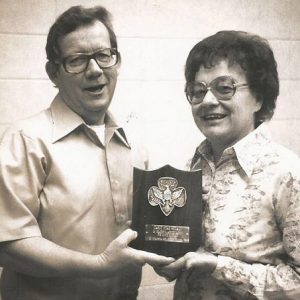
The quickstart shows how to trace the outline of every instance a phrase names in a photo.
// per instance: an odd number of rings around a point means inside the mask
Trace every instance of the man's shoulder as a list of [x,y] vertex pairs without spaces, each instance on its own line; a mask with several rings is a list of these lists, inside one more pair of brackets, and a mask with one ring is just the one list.
[[8,128],[4,134],[4,138],[10,135],[22,135],[31,139],[47,139],[51,137],[52,129],[52,122],[53,124],[50,107],[24,119],[20,120],[16,122]]

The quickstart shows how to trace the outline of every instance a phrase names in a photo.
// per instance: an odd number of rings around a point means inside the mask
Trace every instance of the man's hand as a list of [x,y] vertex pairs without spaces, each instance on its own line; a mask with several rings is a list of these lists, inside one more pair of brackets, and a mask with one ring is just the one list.
[[190,272],[195,271],[203,273],[212,273],[215,269],[217,265],[217,257],[214,255],[206,251],[202,248],[200,248],[195,252],[189,252],[182,257],[173,262],[167,266],[157,267],[154,268],[157,273],[161,276],[165,277],[169,281],[171,281],[178,277],[181,272],[186,270]]
[[142,266],[147,263],[153,266],[158,266],[167,265],[173,262],[174,260],[173,258],[167,257],[144,251],[134,249],[128,246],[129,243],[137,237],[137,233],[131,229],[127,229],[122,233],[114,240],[108,246],[103,253],[98,256],[98,261],[109,273],[113,273],[129,265],[133,264]]

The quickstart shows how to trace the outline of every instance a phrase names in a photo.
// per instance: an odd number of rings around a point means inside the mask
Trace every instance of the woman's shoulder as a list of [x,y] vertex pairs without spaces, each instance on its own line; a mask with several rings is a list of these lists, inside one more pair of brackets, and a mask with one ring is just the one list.
[[271,151],[273,157],[276,158],[276,163],[277,161],[278,167],[284,171],[293,174],[299,178],[300,178],[300,159],[299,155],[290,149],[283,145],[279,143],[273,141],[270,145],[270,153]]

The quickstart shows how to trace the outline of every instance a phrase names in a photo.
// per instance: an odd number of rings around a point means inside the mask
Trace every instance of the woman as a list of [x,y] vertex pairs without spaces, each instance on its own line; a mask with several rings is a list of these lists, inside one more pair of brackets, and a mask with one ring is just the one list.
[[191,170],[203,169],[203,199],[205,204],[203,228],[204,237],[203,246],[196,252],[189,253],[157,272],[171,280],[177,277],[174,295],[174,299],[202,299],[206,300],[219,299],[300,299],[300,165],[299,158],[286,149],[271,140],[264,123],[273,116],[276,101],[279,91],[277,68],[272,51],[267,41],[257,36],[238,31],[222,31],[196,44],[188,56],[185,70],[187,99],[190,103],[196,125],[206,138],[197,149],[190,166]]

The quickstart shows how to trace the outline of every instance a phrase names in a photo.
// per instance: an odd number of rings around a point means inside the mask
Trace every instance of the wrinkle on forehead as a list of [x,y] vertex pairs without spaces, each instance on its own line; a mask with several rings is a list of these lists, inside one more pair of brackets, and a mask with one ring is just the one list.
[[97,20],[90,24],[85,25],[81,26],[74,31],[62,37],[59,41],[60,48],[63,56],[67,56],[71,55],[75,53],[90,53],[101,48],[111,48],[109,33],[107,29],[104,24]]

